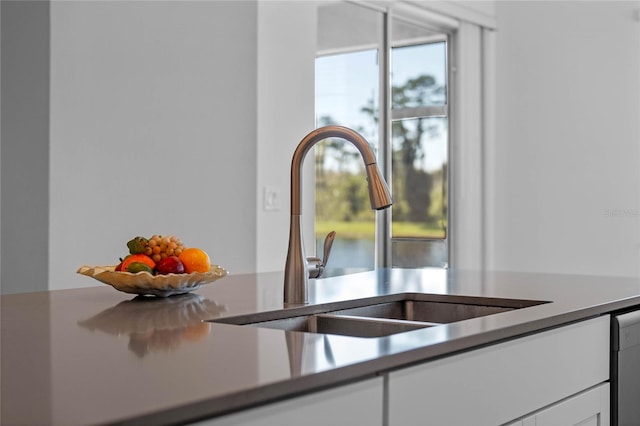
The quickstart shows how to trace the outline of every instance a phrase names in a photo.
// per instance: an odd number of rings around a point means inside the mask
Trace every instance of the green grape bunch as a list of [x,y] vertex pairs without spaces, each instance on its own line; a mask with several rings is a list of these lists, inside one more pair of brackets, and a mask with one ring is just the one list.
[[144,237],[138,236],[129,241],[127,244],[130,254],[143,254],[149,257],[156,263],[169,256],[180,256],[185,247],[178,237],[171,235],[159,235],[157,234],[148,239]]

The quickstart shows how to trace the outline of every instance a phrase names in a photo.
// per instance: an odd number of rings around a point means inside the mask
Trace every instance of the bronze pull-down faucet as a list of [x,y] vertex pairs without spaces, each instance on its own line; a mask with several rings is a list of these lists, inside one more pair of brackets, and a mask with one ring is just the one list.
[[325,258],[321,260],[317,258],[306,258],[301,226],[301,174],[302,164],[307,153],[316,143],[328,138],[341,138],[350,142],[358,149],[365,164],[371,205],[372,209],[377,210],[385,209],[392,205],[392,201],[388,186],[377,165],[375,154],[366,140],[358,133],[348,128],[340,126],[326,126],[313,131],[303,138],[294,152],[291,167],[291,210],[289,243],[285,269],[284,298],[285,305],[295,305],[308,303],[308,286],[309,278],[316,278],[321,275],[328,258],[335,232],[330,233],[325,241]]

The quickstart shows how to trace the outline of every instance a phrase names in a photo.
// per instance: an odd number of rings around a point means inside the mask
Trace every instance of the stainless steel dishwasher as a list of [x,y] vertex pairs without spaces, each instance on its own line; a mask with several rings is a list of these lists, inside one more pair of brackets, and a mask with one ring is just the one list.
[[640,310],[619,314],[612,317],[612,343],[611,376],[612,380],[611,393],[611,417],[613,426],[640,426]]

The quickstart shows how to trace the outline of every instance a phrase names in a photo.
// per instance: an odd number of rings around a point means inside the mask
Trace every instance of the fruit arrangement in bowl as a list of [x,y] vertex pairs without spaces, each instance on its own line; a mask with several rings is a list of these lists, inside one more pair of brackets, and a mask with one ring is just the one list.
[[154,235],[149,238],[138,236],[127,242],[129,253],[115,266],[82,266],[76,271],[80,274],[92,277],[121,291],[134,294],[164,297],[190,292],[205,284],[213,282],[227,275],[227,271],[222,267],[212,264],[209,256],[204,250],[194,247],[186,247],[176,236],[168,235]]
[[144,271],[153,274],[160,274],[164,275],[172,273],[177,274],[198,272],[202,273],[209,272],[211,265],[210,258],[204,250],[194,247],[186,248],[177,236],[154,235],[148,239],[139,235],[126,243],[130,253],[124,258],[120,258],[120,263],[116,266],[115,271],[136,273]]

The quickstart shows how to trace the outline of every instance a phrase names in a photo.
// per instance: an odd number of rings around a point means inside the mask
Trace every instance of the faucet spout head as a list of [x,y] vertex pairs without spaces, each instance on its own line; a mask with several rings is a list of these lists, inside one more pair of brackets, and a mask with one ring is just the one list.
[[375,162],[366,166],[368,185],[371,208],[375,210],[381,210],[390,207],[393,203],[388,186]]

